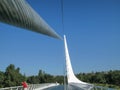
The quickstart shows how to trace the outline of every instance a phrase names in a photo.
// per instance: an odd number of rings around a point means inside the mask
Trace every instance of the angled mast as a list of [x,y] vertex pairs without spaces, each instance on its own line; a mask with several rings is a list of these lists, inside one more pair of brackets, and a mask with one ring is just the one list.
[[64,34],[64,39],[65,51],[66,65],[67,75],[68,83],[75,82],[79,83],[80,82],[75,76],[73,72],[73,71],[71,63],[68,49],[67,45],[66,36]]
[[89,84],[78,79],[74,74],[71,63],[68,49],[66,38],[65,34],[64,37],[64,42],[65,52],[65,56],[66,60],[65,58],[66,62],[66,66],[67,76],[68,85],[71,85],[79,87],[85,90],[89,90],[94,86],[90,84]]

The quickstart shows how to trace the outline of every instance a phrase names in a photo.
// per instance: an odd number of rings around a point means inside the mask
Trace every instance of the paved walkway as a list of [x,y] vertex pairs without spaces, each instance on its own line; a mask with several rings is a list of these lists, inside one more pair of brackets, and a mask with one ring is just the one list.
[[60,85],[57,83],[52,83],[50,84],[44,84],[44,85],[37,88],[34,90],[41,90],[46,89],[52,87]]

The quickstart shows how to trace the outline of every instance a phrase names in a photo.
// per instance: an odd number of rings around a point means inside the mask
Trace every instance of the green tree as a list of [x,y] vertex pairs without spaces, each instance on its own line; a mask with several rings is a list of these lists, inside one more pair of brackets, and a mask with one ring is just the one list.
[[3,83],[4,79],[4,72],[1,72],[0,70],[0,88],[4,87]]
[[13,64],[10,64],[6,69],[4,76],[5,75],[4,83],[5,87],[13,86],[20,85],[21,85],[21,82],[24,81],[25,81],[25,77],[19,72],[20,70],[20,68],[17,68],[17,70]]
[[38,76],[30,76],[27,78],[27,82],[31,84],[39,84],[39,81]]
[[39,80],[39,83],[45,83],[45,78],[44,75],[45,77],[45,72],[41,70],[39,70],[38,76]]

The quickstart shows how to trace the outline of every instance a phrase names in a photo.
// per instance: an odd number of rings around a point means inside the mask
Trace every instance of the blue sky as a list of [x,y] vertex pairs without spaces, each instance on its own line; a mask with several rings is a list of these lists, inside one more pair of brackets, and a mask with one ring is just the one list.
[[[63,34],[66,34],[72,65],[75,73],[86,72],[98,71],[117,70],[115,69],[120,70],[120,0],[64,0],[64,24],[65,28],[63,31],[62,29],[61,2],[60,0],[27,0],[27,1],[40,15],[59,35],[63,36]],[[47,36],[32,32],[28,30],[23,29],[12,26],[6,24],[0,23],[0,71],[5,71],[5,69],[9,64],[13,64],[17,67],[20,67],[21,72],[26,74],[27,75],[34,75],[38,74],[38,70],[42,69],[43,70],[48,73],[55,75],[62,75],[64,72],[64,67],[65,61],[63,41],[57,39],[51,38]]]

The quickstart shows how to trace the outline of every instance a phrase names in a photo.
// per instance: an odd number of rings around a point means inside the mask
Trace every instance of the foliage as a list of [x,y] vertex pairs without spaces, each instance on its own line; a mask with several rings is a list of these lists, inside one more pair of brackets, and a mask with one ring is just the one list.
[[[17,70],[13,64],[10,64],[6,69],[6,70],[3,74],[3,71],[0,75],[0,81],[1,85],[0,83],[1,86],[0,87],[5,87],[14,86],[21,85],[21,82],[25,80],[25,76],[24,76],[19,72],[20,70],[20,68],[17,68]],[[2,77],[2,78],[1,79],[1,77]]]
[[3,87],[4,76],[4,72],[1,72],[0,70],[0,87]]
[[108,84],[116,85],[119,86],[120,84],[120,70],[113,70],[115,71],[109,70],[111,71],[101,72],[97,72],[93,73],[95,72],[90,73],[86,73],[85,75],[85,73],[81,73],[77,74],[77,77],[81,80],[86,82],[95,83]]
[[63,83],[63,76],[55,76],[48,74],[41,70],[39,70],[38,75],[34,76],[31,76],[27,78],[27,82],[32,84],[45,83],[51,83],[52,82],[53,83],[58,82],[59,83]]
[[[28,82],[26,83],[32,84],[47,83],[52,83],[50,82],[54,83],[59,82],[57,83],[63,84],[64,82],[64,76],[61,75],[57,76],[52,75],[48,74],[41,70],[39,70],[38,75],[35,75],[27,77],[26,76],[21,74],[20,72],[20,68],[14,68],[16,67],[12,64],[10,64],[6,69],[6,71],[4,72],[0,71],[0,88],[5,87],[13,86],[17,86],[21,85],[21,82],[26,81]],[[115,86],[119,86],[120,84],[120,70],[113,70],[115,71],[109,70],[111,71],[102,72],[98,72],[84,73],[80,73],[76,75],[80,80],[91,83],[98,83],[102,85],[107,85],[107,86],[109,85],[111,87]]]

